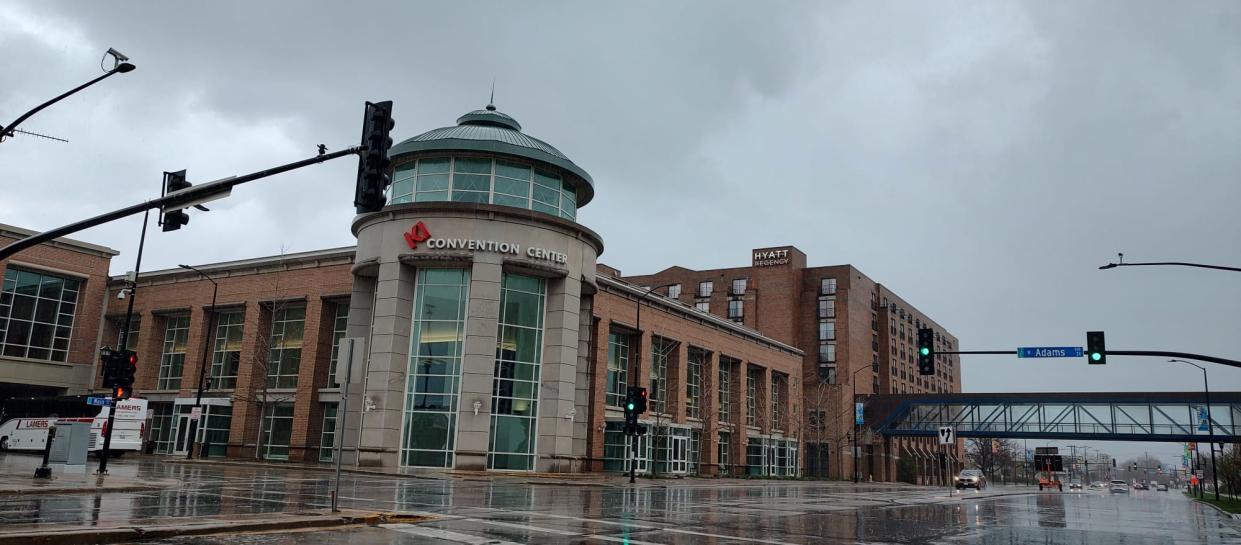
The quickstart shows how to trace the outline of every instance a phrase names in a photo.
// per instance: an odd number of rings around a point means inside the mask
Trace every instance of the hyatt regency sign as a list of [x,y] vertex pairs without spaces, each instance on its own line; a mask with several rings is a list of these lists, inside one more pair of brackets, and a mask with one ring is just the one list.
[[753,266],[757,267],[785,265],[789,263],[789,249],[783,249],[781,250],[765,250],[755,251],[753,255]]
[[449,238],[433,238],[423,222],[419,221],[403,237],[411,249],[417,249],[419,243],[424,243],[428,249],[439,249],[481,251],[515,255],[524,255],[529,258],[549,261],[560,264],[567,263],[568,256],[563,253],[542,248],[532,247],[525,248],[524,253],[520,244],[481,239]]

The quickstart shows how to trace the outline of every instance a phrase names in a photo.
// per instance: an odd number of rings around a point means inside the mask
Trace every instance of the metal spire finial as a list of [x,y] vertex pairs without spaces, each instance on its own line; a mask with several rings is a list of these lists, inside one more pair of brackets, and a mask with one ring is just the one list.
[[497,109],[494,105],[495,78],[493,76],[493,80],[491,85],[491,89],[490,98],[488,103],[486,107],[487,110],[494,111]]

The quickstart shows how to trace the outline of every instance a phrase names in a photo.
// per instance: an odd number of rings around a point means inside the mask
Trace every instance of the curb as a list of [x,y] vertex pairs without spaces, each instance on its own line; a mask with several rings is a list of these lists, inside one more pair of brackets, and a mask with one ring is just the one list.
[[1190,497],[1191,501],[1203,505],[1213,508],[1226,518],[1230,518],[1234,520],[1241,520],[1241,514],[1230,512],[1209,502],[1196,498]]
[[[201,460],[197,459],[191,460],[171,458],[157,460],[161,463],[226,466],[249,467],[266,467],[299,470],[334,473],[335,467],[309,466],[305,465],[272,463],[257,461],[211,460]],[[341,468],[342,473],[346,473],[387,477],[429,480],[448,480],[448,479],[424,475],[403,474],[363,469],[349,468]]]
[[291,520],[227,521],[214,521],[200,524],[170,525],[147,527],[126,527],[95,529],[54,530],[31,532],[0,533],[0,540],[7,545],[55,545],[124,543],[141,540],[159,539],[183,536],[337,527],[361,525],[374,525],[393,522],[416,523],[431,520],[429,516],[416,516],[391,513],[372,513],[356,515],[335,515],[325,513],[327,517],[312,517],[304,515],[291,515]]
[[0,489],[0,494],[16,496],[57,494],[65,494],[120,493],[155,491],[182,486],[178,483],[164,486],[148,485],[142,485],[111,487],[56,488],[19,489],[15,490]]

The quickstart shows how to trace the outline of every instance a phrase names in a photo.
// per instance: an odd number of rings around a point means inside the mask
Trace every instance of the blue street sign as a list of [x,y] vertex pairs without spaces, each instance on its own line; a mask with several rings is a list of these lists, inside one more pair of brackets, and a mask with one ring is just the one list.
[[862,425],[864,422],[864,404],[859,402],[855,404],[855,425]]
[[112,402],[111,398],[103,397],[87,397],[87,405],[100,406],[111,406]]
[[1045,358],[1068,357],[1083,357],[1083,347],[1020,347],[1016,350],[1019,358]]

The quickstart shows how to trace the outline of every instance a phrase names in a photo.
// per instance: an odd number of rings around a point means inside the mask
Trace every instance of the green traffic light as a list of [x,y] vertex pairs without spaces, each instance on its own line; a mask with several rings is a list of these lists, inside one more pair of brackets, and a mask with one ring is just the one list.
[[1102,358],[1102,354],[1098,352],[1093,352],[1089,355],[1093,361],[1100,361]]
[[920,349],[920,354],[924,356],[930,355],[930,349],[927,347],[923,347],[921,348]]
[[631,411],[635,409],[635,405],[633,403],[629,403],[627,406],[627,409]]

